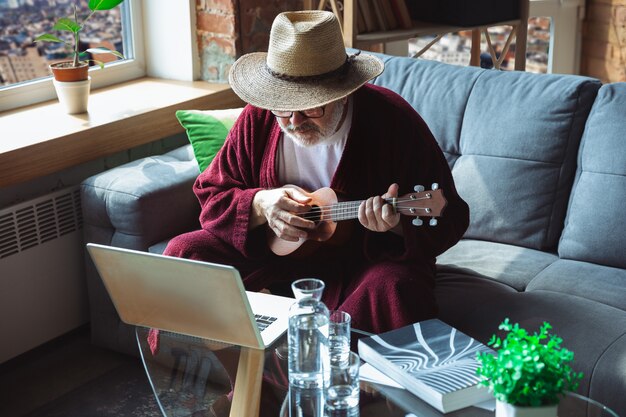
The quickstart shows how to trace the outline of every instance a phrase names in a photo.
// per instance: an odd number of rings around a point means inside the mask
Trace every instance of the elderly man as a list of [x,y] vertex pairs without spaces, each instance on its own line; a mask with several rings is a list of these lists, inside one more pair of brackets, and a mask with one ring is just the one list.
[[[384,65],[378,58],[366,54],[346,55],[339,23],[332,13],[321,11],[283,12],[274,20],[268,52],[243,55],[231,68],[230,80],[233,90],[248,103],[214,161],[195,181],[194,190],[201,205],[200,230],[179,236],[171,241],[165,253],[169,255],[233,265],[239,269],[248,290],[285,293],[294,280],[305,277],[321,278],[327,285],[322,299],[330,309],[341,309],[351,313],[354,327],[375,332],[380,332],[436,316],[437,309],[433,294],[436,256],[457,242],[468,226],[468,207],[458,195],[446,160],[426,124],[411,106],[396,93],[367,83],[383,71]],[[414,185],[438,183],[448,203],[436,227],[414,227],[411,217],[401,215],[388,200],[413,191]],[[339,219],[346,210],[350,212],[334,231],[326,219]],[[310,193],[329,186],[334,192]],[[356,203],[336,204],[335,198]]]

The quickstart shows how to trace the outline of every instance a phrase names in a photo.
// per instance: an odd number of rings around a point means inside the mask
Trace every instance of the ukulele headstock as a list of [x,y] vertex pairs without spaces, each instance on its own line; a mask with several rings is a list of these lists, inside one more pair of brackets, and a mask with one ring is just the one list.
[[437,226],[437,217],[441,217],[443,211],[447,205],[447,201],[444,196],[442,191],[437,183],[433,183],[430,190],[425,190],[423,186],[417,184],[414,188],[415,192],[404,195],[396,200],[395,208],[396,212],[406,215],[415,217],[412,222],[414,226],[422,226],[423,220],[419,217],[430,217],[429,226]]

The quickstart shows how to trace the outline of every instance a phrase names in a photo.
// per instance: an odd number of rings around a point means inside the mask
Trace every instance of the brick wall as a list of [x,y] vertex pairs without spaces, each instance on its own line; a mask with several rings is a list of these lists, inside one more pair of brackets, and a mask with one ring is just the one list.
[[302,9],[302,0],[196,0],[197,31],[199,56],[201,60],[201,79],[216,82],[227,82],[230,67],[239,56],[249,52],[266,51],[272,22],[277,14],[283,11]]
[[586,0],[586,14],[583,26],[583,42],[581,56],[581,74],[596,77],[605,82],[611,82],[626,81],[626,0]]

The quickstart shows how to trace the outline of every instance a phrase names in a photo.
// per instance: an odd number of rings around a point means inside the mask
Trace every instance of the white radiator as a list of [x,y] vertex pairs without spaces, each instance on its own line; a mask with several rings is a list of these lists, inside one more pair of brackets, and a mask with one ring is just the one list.
[[74,186],[22,203],[0,210],[0,364],[5,361],[80,326],[88,321],[88,306],[84,274],[82,232],[82,219],[79,186]]

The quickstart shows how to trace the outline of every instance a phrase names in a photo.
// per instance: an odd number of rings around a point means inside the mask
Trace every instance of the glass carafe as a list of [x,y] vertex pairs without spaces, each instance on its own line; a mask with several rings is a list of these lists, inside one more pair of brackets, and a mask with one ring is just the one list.
[[296,301],[289,310],[288,344],[289,348],[288,361],[289,383],[295,387],[310,389],[323,389],[328,386],[330,378],[329,337],[329,309],[320,301],[325,285],[320,279],[307,278],[298,280],[291,285]]

